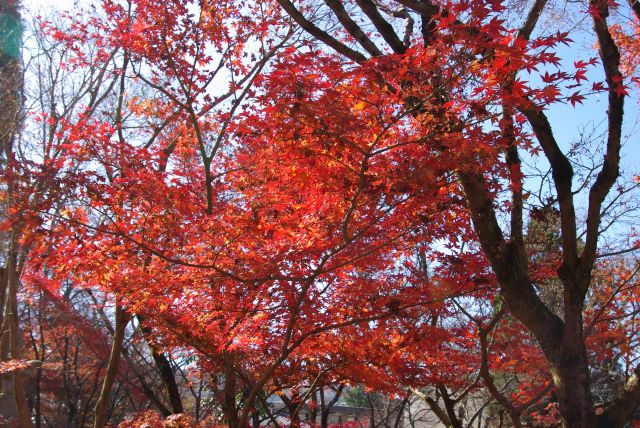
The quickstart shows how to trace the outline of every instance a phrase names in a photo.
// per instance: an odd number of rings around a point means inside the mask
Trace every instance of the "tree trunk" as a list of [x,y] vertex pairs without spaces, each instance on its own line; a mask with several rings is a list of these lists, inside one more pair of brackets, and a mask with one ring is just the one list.
[[404,411],[407,406],[409,402],[409,397],[403,399],[398,409],[397,408],[396,420],[395,418],[394,428],[399,428],[405,425],[404,422]]
[[113,341],[110,356],[105,375],[100,395],[95,407],[94,428],[103,428],[108,420],[108,409],[111,396],[111,392],[118,370],[120,359],[120,355],[122,351],[126,328],[130,318],[129,314],[117,303],[115,314],[115,327]]
[[311,395],[311,400],[312,404],[310,410],[310,420],[313,424],[315,426],[317,422],[316,419],[317,419],[318,407],[318,392],[316,388]]
[[557,393],[563,428],[592,428],[596,426],[596,422],[590,387],[589,365],[583,336],[582,303],[565,303],[564,325],[559,329],[547,326],[541,328],[529,322],[532,315],[528,308],[524,307],[517,303],[513,305],[508,293],[502,293],[513,315],[528,327],[540,344],[547,360],[554,385]]
[[320,407],[321,411],[320,420],[320,427],[323,428],[327,428],[328,426],[329,411],[331,411],[325,405],[324,387],[319,390],[320,402]]
[[366,397],[369,404],[370,415],[370,419],[369,424],[370,428],[376,428],[375,417],[375,405],[372,399],[371,400],[371,395],[370,393],[366,393]]
[[[2,304],[0,307],[0,361],[6,361],[10,359],[10,351],[9,347],[10,329],[7,318],[4,315],[7,310],[6,297],[8,289],[8,279],[7,270],[3,268],[2,273],[0,287],[0,301]],[[12,374],[7,372],[6,374],[0,374],[0,406],[4,418],[10,420],[17,417],[17,413],[14,396]]]
[[594,412],[590,387],[589,367],[586,349],[583,339],[582,305],[567,303],[565,307],[565,327],[562,341],[557,344],[560,351],[559,355],[553,354],[548,356],[552,378],[557,392],[558,400],[563,427],[570,428],[591,428],[597,426]]
[[230,428],[238,428],[240,422],[238,416],[238,409],[236,403],[236,396],[237,392],[236,387],[236,375],[234,366],[235,358],[231,352],[225,351],[223,353],[224,375],[224,385],[222,405],[222,411],[227,423]]
[[556,389],[557,393],[560,413],[563,427],[568,428],[591,428],[595,427],[595,416],[593,412],[592,402],[589,384],[589,376],[588,369],[585,363],[581,361],[576,362],[572,359],[567,359],[558,366],[551,365],[551,371]]
[[340,384],[340,386],[336,389],[335,394],[332,400],[325,404],[324,388],[319,388],[320,401],[321,419],[320,424],[321,428],[328,428],[328,424],[330,413],[333,407],[338,401],[344,389],[344,384]]
[[149,339],[151,333],[150,329],[146,327],[144,317],[138,315],[137,317],[142,331],[152,352],[153,359],[156,364],[161,379],[168,396],[172,413],[175,414],[184,412],[180,393],[172,367],[169,360],[165,354],[156,346]]
[[158,368],[161,379],[169,398],[172,413],[176,414],[184,412],[180,394],[173,370],[169,361],[165,354],[160,351],[157,347],[151,346],[153,358]]
[[445,386],[440,384],[437,388],[441,395],[444,403],[446,412],[452,428],[463,428],[463,423],[458,418],[455,411],[455,402],[451,398]]
[[[11,236],[9,254],[5,271],[7,278],[7,291],[5,307],[6,306],[3,333],[3,344],[8,337],[8,348],[11,355],[11,359],[18,360],[22,359],[22,348],[19,325],[17,292],[18,294],[20,269],[18,265],[18,258],[16,233],[12,231]],[[12,374],[12,389],[18,420],[21,427],[29,428],[33,426],[29,407],[24,389],[23,374],[21,370],[15,370]]]

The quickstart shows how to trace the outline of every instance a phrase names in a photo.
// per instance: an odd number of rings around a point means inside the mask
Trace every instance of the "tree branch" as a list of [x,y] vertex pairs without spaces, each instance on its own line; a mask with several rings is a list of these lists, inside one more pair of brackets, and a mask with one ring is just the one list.
[[563,262],[557,273],[566,285],[570,278],[575,278],[578,263],[576,229],[576,218],[572,190],[573,169],[569,160],[561,150],[556,140],[549,122],[543,111],[534,108],[520,109],[529,122],[551,166],[553,179],[557,194],[560,211],[562,250]]
[[288,0],[277,0],[278,4],[282,7],[301,28],[317,39],[333,49],[340,54],[358,63],[366,62],[367,58],[363,54],[350,48],[327,33],[305,18],[303,14]]
[[378,9],[372,0],[356,0],[356,2],[374,25],[378,31],[393,50],[395,52],[401,54],[406,53],[406,46],[396,33],[392,25],[387,22],[378,11]]
[[518,33],[518,37],[526,40],[530,40],[529,39],[548,0],[536,0],[529,13],[525,22],[521,28]]
[[587,213],[585,246],[582,255],[582,263],[579,275],[580,287],[586,292],[590,284],[591,273],[596,257],[602,203],[619,175],[620,151],[621,145],[624,99],[623,79],[619,69],[620,57],[618,49],[609,31],[606,18],[609,14],[607,3],[599,0],[591,0],[590,4],[592,9],[597,9],[600,16],[593,16],[593,26],[598,39],[600,56],[609,90],[608,97],[608,137],[603,165],[589,193],[589,205]]
[[325,4],[332,10],[340,22],[350,35],[373,57],[381,56],[383,54],[375,44],[364,32],[360,27],[350,16],[342,4],[340,0],[324,0]]

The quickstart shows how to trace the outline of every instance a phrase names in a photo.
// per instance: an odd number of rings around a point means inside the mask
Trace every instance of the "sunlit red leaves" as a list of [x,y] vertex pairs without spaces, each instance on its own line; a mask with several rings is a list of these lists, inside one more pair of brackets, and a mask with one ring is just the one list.
[[[52,30],[53,37],[77,50],[79,41],[102,34],[133,61],[123,81],[143,85],[141,90],[122,93],[124,114],[138,132],[118,135],[124,128],[114,114],[76,118],[61,124],[64,160],[54,165],[56,172],[73,166],[76,191],[56,217],[51,240],[34,248],[53,270],[41,286],[50,291],[63,282],[113,295],[131,312],[146,317],[157,341],[168,347],[191,346],[205,369],[218,370],[223,351],[238,355],[240,370],[260,374],[292,344],[298,344],[275,374],[291,383],[301,381],[303,360],[309,373],[330,366],[332,376],[390,391],[402,384],[421,386],[442,382],[453,388],[465,387],[479,366],[478,326],[451,299],[482,308],[497,301],[495,279],[477,245],[456,172],[469,170],[490,178],[488,188],[499,210],[509,206],[501,197],[509,190],[521,191],[524,174],[518,165],[505,162],[505,148],[520,147],[535,155],[540,149],[528,133],[519,108],[543,108],[555,102],[582,103],[588,75],[594,60],[576,61],[572,71],[564,71],[556,46],[571,42],[565,32],[525,41],[499,18],[504,6],[497,2],[456,1],[437,17],[440,36],[428,49],[417,44],[402,55],[386,55],[356,67],[311,45],[285,48],[245,94],[242,82],[266,48],[275,43],[271,30],[284,31],[287,26],[271,3],[257,3],[257,9],[234,2],[164,2],[138,0],[129,11],[117,2],[105,2],[108,19],[93,26],[75,26],[69,35]],[[511,398],[516,404],[528,401],[548,380],[539,350],[520,324],[507,317],[497,326],[489,352],[489,368],[499,376],[520,375]],[[532,248],[531,279],[541,290],[553,288],[559,262],[559,248]],[[622,337],[622,329],[606,329],[604,320],[593,333],[592,350]],[[207,85],[220,77],[230,78],[215,89],[231,98],[250,97],[250,104],[233,111]],[[601,297],[593,308],[610,317],[620,313],[621,304],[606,306]],[[208,158],[217,142],[225,143],[215,156]],[[250,17],[258,8],[265,20]],[[605,90],[597,81],[591,90]],[[90,64],[77,52],[78,62]],[[267,44],[256,52],[258,40]]]
[[[84,150],[102,164],[88,181],[86,195],[95,213],[106,220],[82,236],[80,220],[59,248],[70,261],[60,260],[62,272],[85,286],[96,286],[118,294],[132,311],[144,313],[159,324],[159,330],[212,352],[226,350],[249,354],[268,353],[278,348],[279,334],[293,317],[300,317],[292,338],[302,337],[332,323],[349,322],[374,316],[397,316],[410,303],[442,300],[451,289],[461,292],[475,288],[477,282],[442,279],[439,288],[419,281],[397,298],[392,296],[404,276],[394,267],[394,259],[412,248],[414,239],[425,243],[459,230],[466,236],[469,224],[452,178],[442,173],[470,155],[495,165],[503,144],[500,133],[484,131],[481,125],[442,132],[441,122],[464,119],[468,111],[484,120],[491,114],[477,105],[500,101],[498,81],[527,63],[514,58],[523,47],[511,48],[509,38],[494,63],[496,74],[486,75],[484,67],[477,66],[478,77],[495,79],[495,92],[479,91],[471,106],[464,90],[457,90],[461,68],[467,66],[463,53],[451,50],[454,60],[449,67],[435,51],[418,50],[400,61],[385,58],[355,74],[337,59],[315,53],[286,56],[265,81],[262,109],[247,110],[244,122],[231,126],[240,148],[231,159],[216,160],[215,170],[224,172],[224,180],[215,180],[211,215],[205,215],[203,204],[203,174],[198,165],[197,143],[191,127],[177,125],[162,136],[179,141],[166,173],[159,171],[161,149],[140,149],[112,142],[113,131]],[[165,40],[155,40],[153,34],[167,26],[184,38],[189,30],[177,17],[159,11],[137,18],[123,42],[132,53],[164,65],[162,79],[184,78],[189,65],[172,58],[190,52]],[[433,102],[416,117],[406,114],[405,97],[432,98],[434,90],[453,94],[445,112]],[[171,116],[169,105],[142,99],[129,104],[134,114]],[[380,72],[397,72],[386,91],[377,91]],[[428,69],[445,70],[440,81],[429,80]],[[525,94],[525,82],[515,81],[511,93]],[[497,20],[488,20],[487,29],[498,34],[502,29]],[[418,82],[409,93],[403,92],[408,79]],[[215,123],[199,120],[202,129],[216,129]],[[372,351],[377,339],[363,338]],[[405,347],[395,341],[380,348]],[[95,138],[89,126],[84,139]],[[489,10],[478,10],[481,22]],[[150,5],[140,1],[138,13]],[[151,34],[150,44],[140,34]],[[405,352],[393,365],[410,355]],[[452,205],[460,210],[443,209]]]

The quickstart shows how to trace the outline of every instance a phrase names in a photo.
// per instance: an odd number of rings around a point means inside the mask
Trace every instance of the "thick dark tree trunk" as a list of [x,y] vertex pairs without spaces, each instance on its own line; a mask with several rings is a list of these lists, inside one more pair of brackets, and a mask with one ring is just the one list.
[[580,352],[572,353],[573,355],[568,356],[560,362],[558,366],[552,363],[550,368],[556,389],[563,428],[591,428],[595,427],[595,416],[593,411],[591,394],[590,389],[588,366],[586,363],[586,354],[580,355]]
[[118,370],[125,335],[126,327],[130,319],[129,314],[119,305],[117,305],[115,315],[115,325],[113,341],[110,356],[102,386],[101,392],[95,407],[94,428],[100,428],[104,427],[108,419],[108,410],[111,397],[111,392]]
[[[512,314],[527,326],[539,342],[549,364],[549,368],[557,395],[562,422],[562,426],[566,428],[592,428],[596,426],[596,422],[590,387],[589,365],[583,335],[582,298],[572,298],[571,292],[565,292],[564,320],[549,318],[549,323],[539,323],[538,316],[542,313],[550,314],[546,310],[539,312],[532,308],[537,304],[532,297],[530,306],[525,304],[522,294],[515,296],[511,295],[512,284],[507,284],[504,288],[509,291],[502,293]],[[565,289],[574,290],[575,286],[565,284]],[[558,324],[554,328],[553,323]]]
[[182,402],[174,373],[169,360],[164,353],[155,346],[151,346],[153,358],[158,368],[159,373],[166,391],[169,397],[170,404],[172,413],[176,414],[184,412]]
[[236,375],[234,366],[235,360],[233,353],[229,352],[223,352],[224,376],[224,387],[222,401],[222,411],[229,428],[238,428],[240,424],[236,399],[237,392],[236,385]]
[[146,325],[145,318],[139,315],[137,317],[142,331],[147,338],[147,342],[151,350],[154,361],[156,364],[161,379],[168,396],[172,413],[175,414],[184,412],[180,393],[171,364],[167,357],[149,338],[152,333]]
[[563,426],[569,428],[593,428],[596,424],[590,387],[589,365],[583,335],[582,303],[572,303],[570,301],[565,303],[564,316],[565,325],[562,337],[557,344],[556,352],[545,350],[549,362],[550,370],[557,394]]

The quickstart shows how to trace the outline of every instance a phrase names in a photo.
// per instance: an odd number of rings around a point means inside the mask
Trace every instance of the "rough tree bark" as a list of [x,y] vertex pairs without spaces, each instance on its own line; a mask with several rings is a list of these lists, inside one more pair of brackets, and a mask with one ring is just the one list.
[[225,351],[223,354],[224,380],[224,387],[222,393],[222,411],[227,423],[228,427],[239,427],[238,409],[236,401],[237,389],[236,382],[237,378],[234,365],[235,363],[235,355],[231,352]]
[[104,427],[108,420],[108,410],[111,397],[111,393],[114,382],[118,372],[118,369],[125,336],[126,327],[130,319],[130,315],[117,303],[115,313],[115,325],[114,334],[111,351],[101,391],[94,410],[94,428],[100,428]]
[[151,351],[163,384],[169,398],[170,407],[173,414],[183,413],[183,406],[178,386],[176,381],[175,374],[173,370],[169,359],[150,339],[151,330],[146,325],[144,317],[137,315],[138,320],[142,331],[146,338]]

